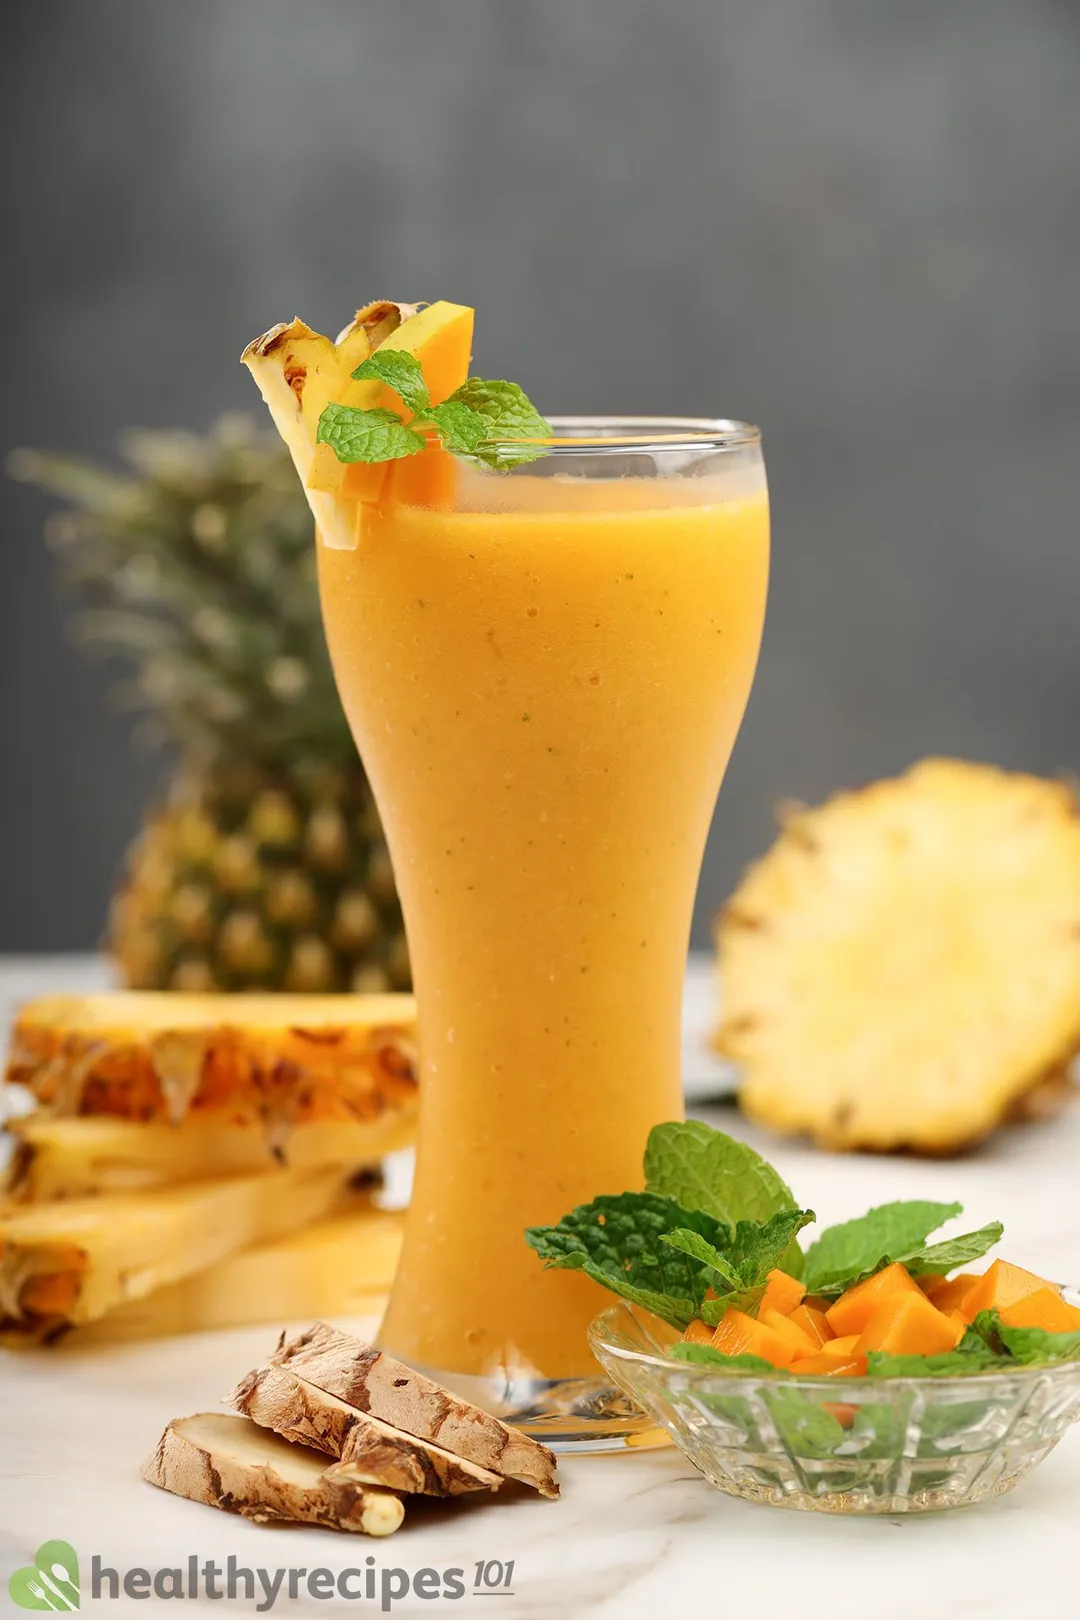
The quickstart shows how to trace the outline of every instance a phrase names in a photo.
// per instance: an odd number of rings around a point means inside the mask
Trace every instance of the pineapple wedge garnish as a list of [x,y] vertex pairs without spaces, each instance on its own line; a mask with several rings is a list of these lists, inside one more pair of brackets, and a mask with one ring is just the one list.
[[263,1130],[200,1116],[179,1125],[139,1123],[105,1116],[59,1118],[40,1112],[7,1121],[5,1130],[15,1143],[4,1191],[13,1202],[38,1204],[57,1200],[121,1194],[181,1184],[207,1177],[252,1174],[284,1166],[298,1171],[332,1165],[374,1165],[387,1155],[411,1146],[415,1136],[415,1106],[387,1111],[370,1120],[319,1120],[297,1126],[280,1146],[271,1141]]
[[329,1213],[348,1199],[349,1172],[336,1165],[312,1170],[281,1170],[252,1176],[203,1181],[146,1193],[30,1206],[14,1206],[0,1213],[0,1328],[36,1334],[99,1319],[113,1308],[198,1272],[251,1245],[271,1242]]
[[400,399],[377,380],[354,381],[351,374],[378,346],[407,350],[419,359],[433,404],[442,401],[466,379],[471,349],[473,310],[441,300],[426,307],[382,301],[361,309],[335,342],[313,331],[300,319],[275,326],[248,345],[241,357],[253,376],[301,478],[322,542],[333,549],[354,549],[358,542],[358,502],[377,500],[385,483],[386,465],[341,464],[331,446],[315,442],[319,420],[328,403],[367,409],[382,407],[400,410]]
[[116,992],[87,996],[47,996],[22,1006],[13,1025],[6,1079],[29,1087],[39,1105],[59,1116],[108,1115],[135,1121],[173,1123],[199,1117],[262,1128],[275,1148],[284,1148],[294,1127],[316,1120],[371,1121],[394,1115],[414,1116],[417,1097],[414,1000],[408,996],[185,995],[172,992]]
[[1080,813],[1074,792],[1066,784],[955,761],[930,759],[900,777],[836,796],[819,809],[791,813],[774,847],[749,871],[719,918],[717,936],[724,1012],[715,1044],[742,1067],[741,1102],[751,1117],[786,1133],[807,1133],[825,1148],[955,1152],[981,1140],[1006,1118],[1052,1108],[1063,1092],[1067,1067],[1080,1046]]

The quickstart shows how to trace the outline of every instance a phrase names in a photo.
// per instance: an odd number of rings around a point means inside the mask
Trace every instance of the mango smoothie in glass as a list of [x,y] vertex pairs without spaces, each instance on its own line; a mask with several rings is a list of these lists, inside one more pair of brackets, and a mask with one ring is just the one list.
[[624,1442],[643,1422],[592,1361],[585,1330],[606,1296],[585,1276],[543,1268],[523,1234],[603,1192],[637,1187],[649,1129],[681,1114],[681,998],[694,894],[713,807],[749,694],[762,631],[768,567],[768,504],[758,431],[735,421],[618,418],[544,420],[515,384],[468,377],[474,311],[445,301],[422,307],[381,301],[362,308],[334,342],[295,319],[260,336],[243,355],[292,454],[316,519],[322,610],[339,690],[383,820],[404,913],[418,1009],[421,1085],[418,1161],[402,1256],[379,1341],[388,1351],[557,1444],[595,1448]]
[[481,1375],[513,1408],[523,1388],[596,1375],[584,1335],[604,1296],[587,1278],[544,1270],[521,1235],[598,1192],[640,1186],[643,1146],[652,1125],[681,1116],[680,1035],[681,997],[694,893],[713,807],[750,690],[763,622],[768,564],[768,507],[758,434],[733,422],[558,422],[546,456],[509,474],[462,467],[439,507],[396,503],[368,515],[356,550],[318,550],[324,619],[340,692],[381,812],[402,899],[419,1009],[421,1112],[418,1164],[402,1259],[380,1340],[392,1353],[438,1373]]

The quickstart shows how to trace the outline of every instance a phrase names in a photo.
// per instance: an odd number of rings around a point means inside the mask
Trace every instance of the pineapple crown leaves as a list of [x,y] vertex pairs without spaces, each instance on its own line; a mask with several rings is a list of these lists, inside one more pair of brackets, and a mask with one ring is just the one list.
[[68,509],[51,518],[47,531],[64,582],[79,604],[73,628],[80,639],[127,664],[131,675],[117,688],[118,701],[153,718],[146,729],[201,763],[240,757],[271,767],[355,763],[355,751],[335,689],[320,622],[310,512],[287,452],[274,435],[258,435],[246,417],[224,417],[209,434],[129,431],[120,442],[129,470],[112,470],[90,460],[28,450],[15,451],[8,464],[12,475],[65,500]]

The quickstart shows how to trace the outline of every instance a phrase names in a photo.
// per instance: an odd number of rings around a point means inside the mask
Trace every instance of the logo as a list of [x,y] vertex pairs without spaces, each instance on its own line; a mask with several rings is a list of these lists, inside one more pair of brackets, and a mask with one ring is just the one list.
[[15,1571],[9,1579],[9,1595],[15,1604],[26,1610],[73,1611],[80,1608],[78,1557],[72,1546],[64,1540],[48,1540],[37,1549],[33,1563]]

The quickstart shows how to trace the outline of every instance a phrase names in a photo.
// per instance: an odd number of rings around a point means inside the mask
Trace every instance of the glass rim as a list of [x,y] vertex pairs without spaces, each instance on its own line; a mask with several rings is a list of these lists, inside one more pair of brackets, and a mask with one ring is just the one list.
[[[1056,1363],[1020,1364],[1014,1368],[990,1368],[956,1375],[847,1375],[842,1379],[830,1374],[796,1374],[779,1367],[773,1371],[726,1368],[716,1364],[684,1361],[619,1341],[611,1335],[618,1317],[630,1317],[640,1335],[643,1326],[634,1308],[624,1301],[609,1306],[592,1320],[586,1333],[591,1347],[622,1362],[663,1371],[666,1375],[687,1376],[691,1384],[703,1384],[720,1380],[730,1387],[793,1387],[805,1385],[851,1393],[913,1387],[923,1391],[983,1387],[994,1381],[1079,1376],[1080,1360],[1064,1360]],[[1080,1296],[1080,1290],[1069,1287],[1067,1293]]]
[[553,433],[547,437],[493,438],[487,444],[512,452],[526,445],[541,446],[548,455],[581,455],[598,456],[657,452],[727,452],[760,446],[761,434],[758,426],[738,419],[667,416],[603,415],[561,415],[548,418]]

